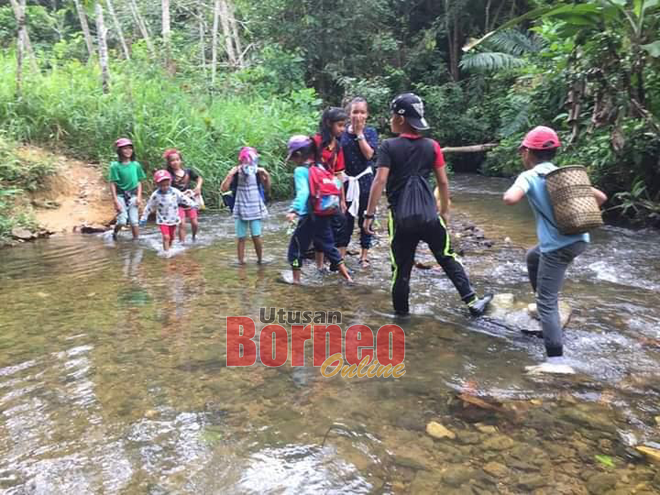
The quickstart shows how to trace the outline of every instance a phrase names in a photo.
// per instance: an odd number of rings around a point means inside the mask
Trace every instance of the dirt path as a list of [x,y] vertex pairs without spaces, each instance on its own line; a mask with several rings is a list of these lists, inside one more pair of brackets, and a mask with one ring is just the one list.
[[100,166],[79,161],[60,155],[55,155],[36,147],[26,146],[17,151],[20,156],[43,159],[49,159],[56,164],[57,170],[56,174],[46,179],[43,190],[30,194],[30,200],[34,208],[35,217],[41,227],[51,232],[70,232],[87,225],[108,225],[115,216],[110,193],[106,182],[103,177]]

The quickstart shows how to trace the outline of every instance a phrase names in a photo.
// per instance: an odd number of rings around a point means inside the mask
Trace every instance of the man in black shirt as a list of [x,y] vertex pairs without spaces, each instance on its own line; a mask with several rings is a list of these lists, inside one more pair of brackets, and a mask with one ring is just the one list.
[[[413,93],[405,93],[396,97],[391,104],[391,129],[398,137],[385,140],[380,147],[378,154],[377,171],[371,190],[363,228],[370,233],[375,211],[385,185],[387,185],[387,197],[389,205],[389,229],[393,275],[392,295],[395,314],[406,317],[409,313],[410,276],[414,261],[416,247],[420,241],[426,242],[437,260],[458,291],[473,316],[482,316],[493,295],[489,293],[479,300],[472,288],[467,275],[451,248],[449,235],[446,228],[449,210],[449,191],[444,159],[441,148],[436,141],[423,137],[419,131],[429,128],[424,116],[423,101]],[[430,173],[434,173],[441,196],[441,206],[438,214],[428,181]],[[413,222],[404,221],[404,217],[428,217],[429,212],[413,211],[417,208],[432,208],[430,221],[420,225],[416,218]],[[421,199],[417,204],[403,204],[411,198]],[[406,188],[415,190],[406,195]],[[428,194],[430,198],[423,198]]]

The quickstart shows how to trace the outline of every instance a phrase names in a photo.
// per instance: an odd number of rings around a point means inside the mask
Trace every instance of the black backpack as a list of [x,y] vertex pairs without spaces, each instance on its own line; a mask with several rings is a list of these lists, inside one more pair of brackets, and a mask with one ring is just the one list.
[[411,175],[407,180],[398,198],[395,210],[395,217],[396,227],[403,230],[422,230],[429,227],[438,221],[438,214],[436,201],[428,181],[423,177],[419,175]]

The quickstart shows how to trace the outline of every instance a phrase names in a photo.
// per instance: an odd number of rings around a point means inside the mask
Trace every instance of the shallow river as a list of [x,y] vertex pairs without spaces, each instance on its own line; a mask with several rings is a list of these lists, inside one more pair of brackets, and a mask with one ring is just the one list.
[[[348,287],[334,274],[319,275],[311,266],[304,271],[305,287],[282,284],[287,240],[283,203],[272,207],[264,235],[266,264],[257,266],[248,243],[248,265],[236,265],[232,221],[222,213],[202,216],[200,240],[167,258],[158,254],[160,235],[151,224],[140,242],[113,242],[106,236],[63,236],[0,252],[0,493],[152,493],[298,494],[303,493],[532,493],[541,494],[660,493],[660,468],[635,447],[660,448],[660,249],[657,233],[605,227],[593,236],[593,244],[571,269],[563,295],[575,310],[566,332],[566,353],[578,373],[571,377],[526,375],[523,367],[543,360],[542,340],[506,328],[488,319],[470,320],[449,281],[438,270],[415,270],[412,282],[411,321],[401,324],[406,334],[406,374],[401,378],[323,378],[317,367],[226,368],[226,315],[259,317],[259,307],[342,312],[342,328],[358,322],[374,329],[392,322],[389,289],[390,271],[384,231],[373,253],[371,269],[359,270],[356,257],[348,257],[357,284]],[[500,204],[507,181],[460,175],[451,180],[456,218],[476,224],[495,245],[465,248],[463,261],[477,290],[513,293],[521,300],[531,302],[523,251],[535,241],[532,217],[526,204],[513,208]],[[451,437],[435,440],[424,432],[430,420],[447,427]],[[432,259],[423,246],[419,248],[420,262]]]

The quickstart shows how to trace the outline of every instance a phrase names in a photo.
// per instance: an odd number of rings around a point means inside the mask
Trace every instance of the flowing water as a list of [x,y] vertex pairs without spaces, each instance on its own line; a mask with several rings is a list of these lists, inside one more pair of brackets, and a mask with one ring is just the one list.
[[[248,244],[248,265],[236,265],[232,220],[220,213],[202,216],[200,240],[165,257],[158,253],[160,235],[152,225],[137,244],[125,239],[115,244],[105,236],[61,236],[0,252],[0,492],[5,493],[226,493],[230,494],[335,493],[621,493],[660,493],[660,471],[636,446],[660,447],[660,245],[656,232],[605,227],[594,235],[591,247],[571,267],[563,295],[575,311],[565,334],[567,353],[577,376],[526,376],[523,367],[543,360],[542,340],[513,331],[487,319],[469,319],[452,286],[439,270],[414,270],[411,299],[412,320],[401,324],[406,334],[406,374],[401,378],[323,378],[317,367],[226,367],[226,315],[259,317],[259,308],[342,312],[342,328],[358,322],[374,329],[392,322],[389,289],[390,272],[384,232],[373,251],[371,269],[361,270],[350,256],[356,284],[350,287],[333,274],[320,275],[311,267],[304,269],[305,287],[294,287],[281,282],[287,274],[285,205],[273,205],[264,233],[266,263],[258,267]],[[481,228],[494,245],[466,249],[463,261],[477,289],[511,293],[531,303],[523,252],[535,242],[532,218],[527,206],[505,207],[499,198],[509,182],[461,175],[452,180],[453,209]],[[433,439],[424,432],[430,420],[443,424],[455,438]],[[432,259],[422,245],[419,259]]]

